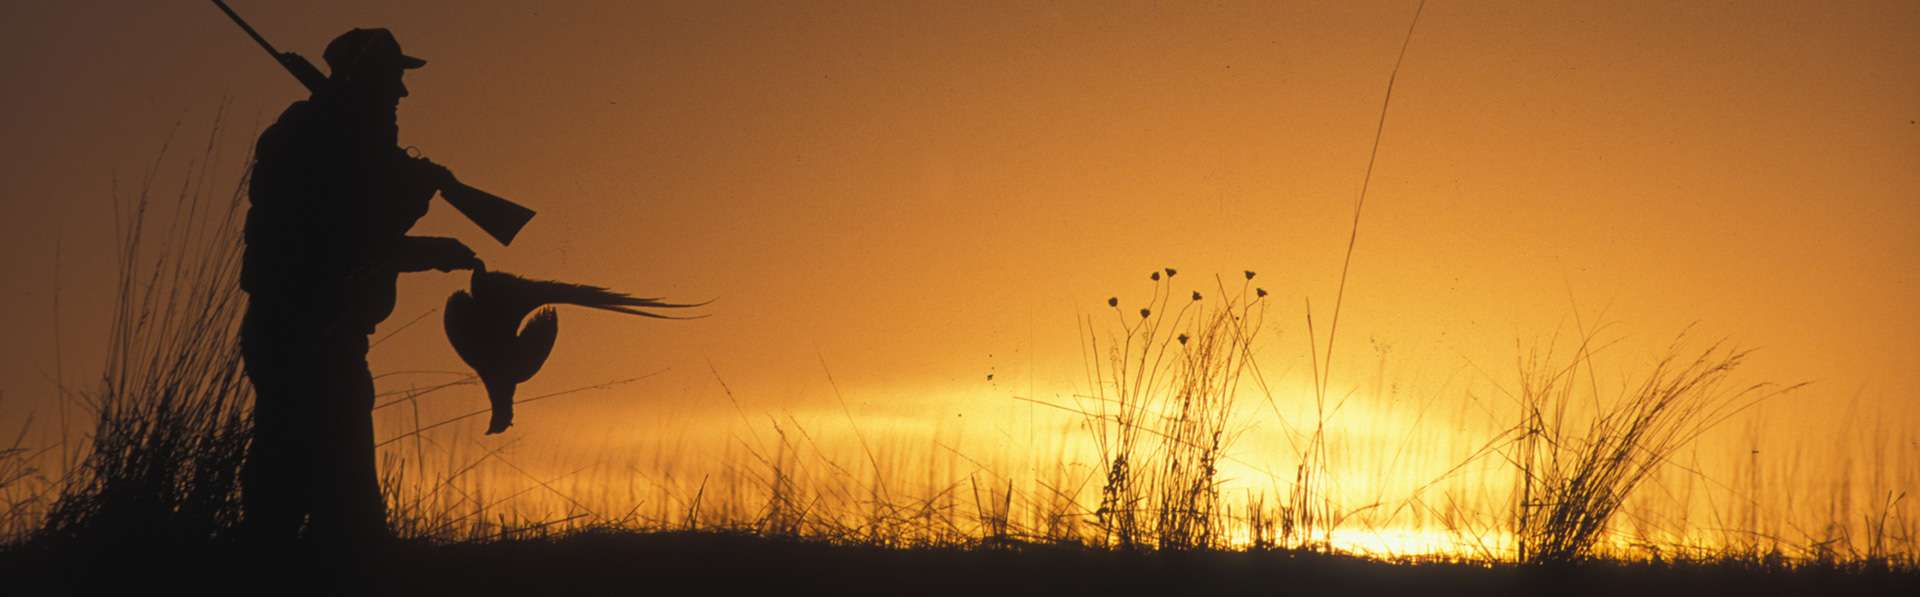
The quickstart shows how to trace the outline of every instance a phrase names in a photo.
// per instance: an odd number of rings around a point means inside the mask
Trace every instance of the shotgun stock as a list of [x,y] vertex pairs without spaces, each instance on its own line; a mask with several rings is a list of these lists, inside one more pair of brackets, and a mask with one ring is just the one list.
[[467,185],[451,178],[440,188],[440,196],[450,205],[503,245],[510,245],[515,236],[536,213],[532,210],[506,199]]

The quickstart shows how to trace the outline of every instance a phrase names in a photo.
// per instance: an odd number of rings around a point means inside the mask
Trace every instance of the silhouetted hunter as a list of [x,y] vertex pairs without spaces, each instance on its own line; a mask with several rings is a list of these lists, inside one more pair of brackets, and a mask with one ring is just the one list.
[[366,360],[368,336],[394,310],[397,277],[402,272],[473,269],[482,264],[473,251],[456,239],[407,236],[407,231],[427,212],[430,199],[453,179],[448,170],[424,159],[410,157],[397,144],[396,106],[409,93],[402,80],[403,71],[424,66],[423,60],[403,54],[395,38],[386,29],[354,29],[331,41],[323,54],[332,74],[309,99],[292,104],[261,136],[255,149],[241,283],[250,300],[240,333],[246,370],[256,389],[255,436],[242,474],[246,526],[256,539],[293,539],[306,521],[315,540],[353,543],[386,537],[385,509],[376,474],[372,420],[374,388]]
[[332,75],[325,75],[299,55],[277,51],[221,0],[211,0],[312,93],[310,99],[292,104],[258,141],[251,181],[241,284],[250,297],[240,336],[246,370],[256,389],[254,439],[241,475],[246,528],[254,540],[294,539],[305,521],[314,540],[346,546],[383,539],[388,532],[375,462],[372,419],[374,388],[366,360],[368,337],[393,311],[400,272],[472,270],[471,291],[450,296],[444,321],[451,344],[483,381],[494,410],[488,433],[499,433],[511,424],[514,390],[542,367],[558,336],[558,317],[546,304],[575,304],[648,317],[678,319],[638,309],[694,307],[629,296],[597,287],[530,279],[486,270],[473,251],[455,239],[407,236],[435,193],[504,245],[535,215],[531,210],[461,183],[446,169],[397,147],[397,105],[408,94],[402,74],[426,62],[404,54],[386,29],[354,29],[333,40],[323,53]]

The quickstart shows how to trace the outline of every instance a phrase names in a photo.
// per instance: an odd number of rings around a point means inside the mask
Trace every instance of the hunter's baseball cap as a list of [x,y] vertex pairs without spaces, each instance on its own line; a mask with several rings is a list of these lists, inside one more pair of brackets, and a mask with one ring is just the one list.
[[384,28],[363,29],[355,28],[337,37],[329,43],[323,52],[323,58],[334,73],[353,71],[372,66],[397,66],[403,69],[415,69],[426,65],[425,60],[403,54],[397,41],[390,31]]

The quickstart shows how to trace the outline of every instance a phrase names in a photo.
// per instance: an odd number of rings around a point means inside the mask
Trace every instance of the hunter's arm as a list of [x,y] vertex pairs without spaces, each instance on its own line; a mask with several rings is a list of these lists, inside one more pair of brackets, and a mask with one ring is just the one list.
[[447,170],[425,159],[413,158],[396,149],[387,179],[394,185],[392,197],[398,202],[390,207],[397,211],[388,215],[391,233],[400,235],[390,247],[385,260],[397,272],[418,272],[430,270],[448,271],[479,268],[480,261],[472,250],[457,239],[440,237],[406,236],[405,230],[426,213],[432,197],[452,176]]
[[402,238],[390,259],[395,270],[401,272],[420,272],[430,270],[446,271],[469,270],[483,267],[482,263],[472,250],[456,238],[407,236]]

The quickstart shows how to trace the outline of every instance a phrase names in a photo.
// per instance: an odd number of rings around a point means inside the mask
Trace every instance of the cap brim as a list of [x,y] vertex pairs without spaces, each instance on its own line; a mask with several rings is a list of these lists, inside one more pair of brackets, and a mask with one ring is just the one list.
[[403,69],[415,69],[423,67],[427,61],[413,56],[401,55],[399,58],[399,63]]

